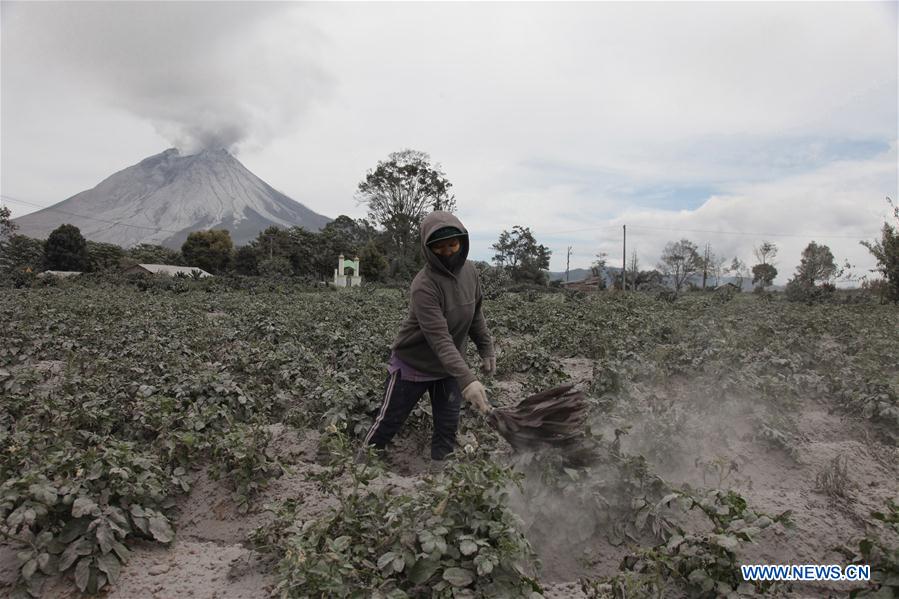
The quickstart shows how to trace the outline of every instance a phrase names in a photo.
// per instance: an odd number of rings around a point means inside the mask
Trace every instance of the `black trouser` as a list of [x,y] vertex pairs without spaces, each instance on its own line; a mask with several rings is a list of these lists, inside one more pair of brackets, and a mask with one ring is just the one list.
[[420,382],[401,380],[399,369],[387,377],[384,401],[371,428],[365,438],[365,443],[383,449],[399,431],[426,390],[431,398],[433,421],[433,430],[431,448],[431,459],[442,460],[453,451],[460,416],[461,394],[458,384],[454,378],[446,378],[434,381]]

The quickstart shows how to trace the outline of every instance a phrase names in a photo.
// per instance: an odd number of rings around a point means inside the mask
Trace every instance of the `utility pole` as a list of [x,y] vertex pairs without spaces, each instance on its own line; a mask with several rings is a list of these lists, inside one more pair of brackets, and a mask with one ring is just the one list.
[[622,266],[622,291],[626,291],[626,273],[627,269],[626,250],[626,225],[623,225],[623,243]]
[[566,267],[566,283],[569,282],[570,257],[572,252],[572,246],[568,246],[567,250]]
[[710,244],[707,242],[706,244],[703,261],[703,268],[702,289],[705,290],[706,288],[707,278],[709,266],[710,252]]

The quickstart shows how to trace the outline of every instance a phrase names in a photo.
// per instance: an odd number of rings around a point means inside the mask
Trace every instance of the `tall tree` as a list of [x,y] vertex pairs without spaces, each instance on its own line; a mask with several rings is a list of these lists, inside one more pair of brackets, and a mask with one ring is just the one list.
[[361,275],[365,281],[383,281],[386,276],[388,268],[388,262],[382,251],[374,241],[370,241],[359,251]]
[[778,274],[778,270],[775,268],[773,260],[777,255],[779,248],[773,242],[763,241],[760,245],[753,248],[753,253],[758,263],[752,267],[752,284],[764,287],[771,285]]
[[779,250],[776,244],[772,242],[764,241],[758,246],[753,248],[753,253],[759,264],[773,264],[773,260],[776,256]]
[[415,260],[419,254],[418,247],[419,226],[425,215],[434,210],[455,211],[455,198],[450,192],[452,186],[439,164],[432,165],[430,156],[424,152],[408,149],[390,154],[387,160],[378,162],[377,167],[367,173],[364,180],[358,184],[357,200],[367,206],[370,220],[385,229],[393,250],[404,265]]
[[832,253],[828,246],[811,241],[802,252],[801,261],[795,274],[795,280],[799,283],[811,286],[831,281],[837,273],[837,267]]
[[89,269],[89,261],[86,241],[77,227],[70,224],[63,224],[50,233],[44,245],[45,266],[48,270],[71,271],[85,271]]
[[225,271],[229,266],[232,258],[233,244],[229,231],[223,229],[219,230],[208,230],[191,232],[182,246],[181,253],[187,266],[195,266],[214,274],[219,274]]
[[877,260],[877,266],[875,270],[883,275],[886,283],[886,298],[894,302],[899,302],[899,204],[893,205],[892,201],[888,196],[887,200],[892,210],[895,226],[885,221],[882,227],[880,240],[861,242]]
[[675,242],[669,242],[664,249],[658,267],[663,274],[670,278],[675,288],[675,292],[679,293],[687,280],[692,276],[698,273],[702,266],[703,259],[698,252],[696,244],[686,239]]
[[736,280],[735,284],[741,291],[742,289],[744,280],[748,275],[748,271],[745,263],[737,257],[735,256],[727,267],[723,269],[724,274],[733,276]]
[[513,280],[518,282],[527,281],[545,285],[547,279],[546,271],[549,267],[551,252],[545,245],[538,244],[533,234],[529,228],[515,225],[511,232],[505,230],[501,232],[499,240],[490,247],[496,252],[494,260],[499,266],[508,270]]
[[512,234],[506,230],[503,230],[498,239],[490,248],[496,252],[493,259],[497,266],[503,268],[514,268],[517,264],[518,256],[514,250],[512,239]]
[[778,270],[772,264],[760,263],[752,266],[752,284],[762,287],[766,287],[772,284],[778,273]]
[[707,242],[703,251],[701,268],[702,276],[702,288],[705,289],[710,278],[714,278],[715,282],[713,286],[717,287],[727,259],[718,255],[712,250],[710,243]]

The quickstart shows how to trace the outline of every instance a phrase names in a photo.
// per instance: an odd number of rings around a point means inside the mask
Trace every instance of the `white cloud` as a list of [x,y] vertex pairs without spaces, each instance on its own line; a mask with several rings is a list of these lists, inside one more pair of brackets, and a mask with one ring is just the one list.
[[[696,210],[625,209],[615,218],[601,221],[586,219],[582,227],[614,225],[616,229],[568,234],[566,240],[554,245],[553,270],[563,270],[565,246],[569,243],[590,251],[607,251],[617,265],[621,260],[621,224],[628,224],[628,254],[635,250],[644,268],[655,266],[666,242],[686,237],[700,245],[709,242],[715,252],[728,257],[737,256],[751,264],[753,247],[765,240],[773,241],[780,246],[778,283],[784,283],[795,271],[802,249],[811,241],[827,244],[839,261],[847,258],[861,275],[874,266],[873,258],[858,241],[878,237],[880,228],[887,217],[886,196],[897,197],[897,151],[895,142],[888,151],[869,160],[834,162],[813,171],[768,182],[735,185],[721,194],[711,197]],[[572,260],[572,266],[584,267],[589,265],[592,256],[586,255]],[[549,227],[538,227],[538,240],[541,231],[552,232]],[[736,236],[725,232],[743,233]]]

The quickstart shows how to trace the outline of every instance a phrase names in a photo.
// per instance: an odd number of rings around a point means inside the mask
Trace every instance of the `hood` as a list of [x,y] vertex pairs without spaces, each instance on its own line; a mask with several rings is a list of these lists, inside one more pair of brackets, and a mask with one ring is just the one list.
[[421,251],[427,264],[434,270],[447,275],[454,276],[443,264],[437,256],[427,248],[426,243],[428,238],[436,231],[441,228],[450,226],[455,227],[463,232],[460,252],[466,261],[469,251],[469,244],[468,231],[457,217],[450,212],[442,211],[434,211],[427,215],[423,220],[420,226]]

